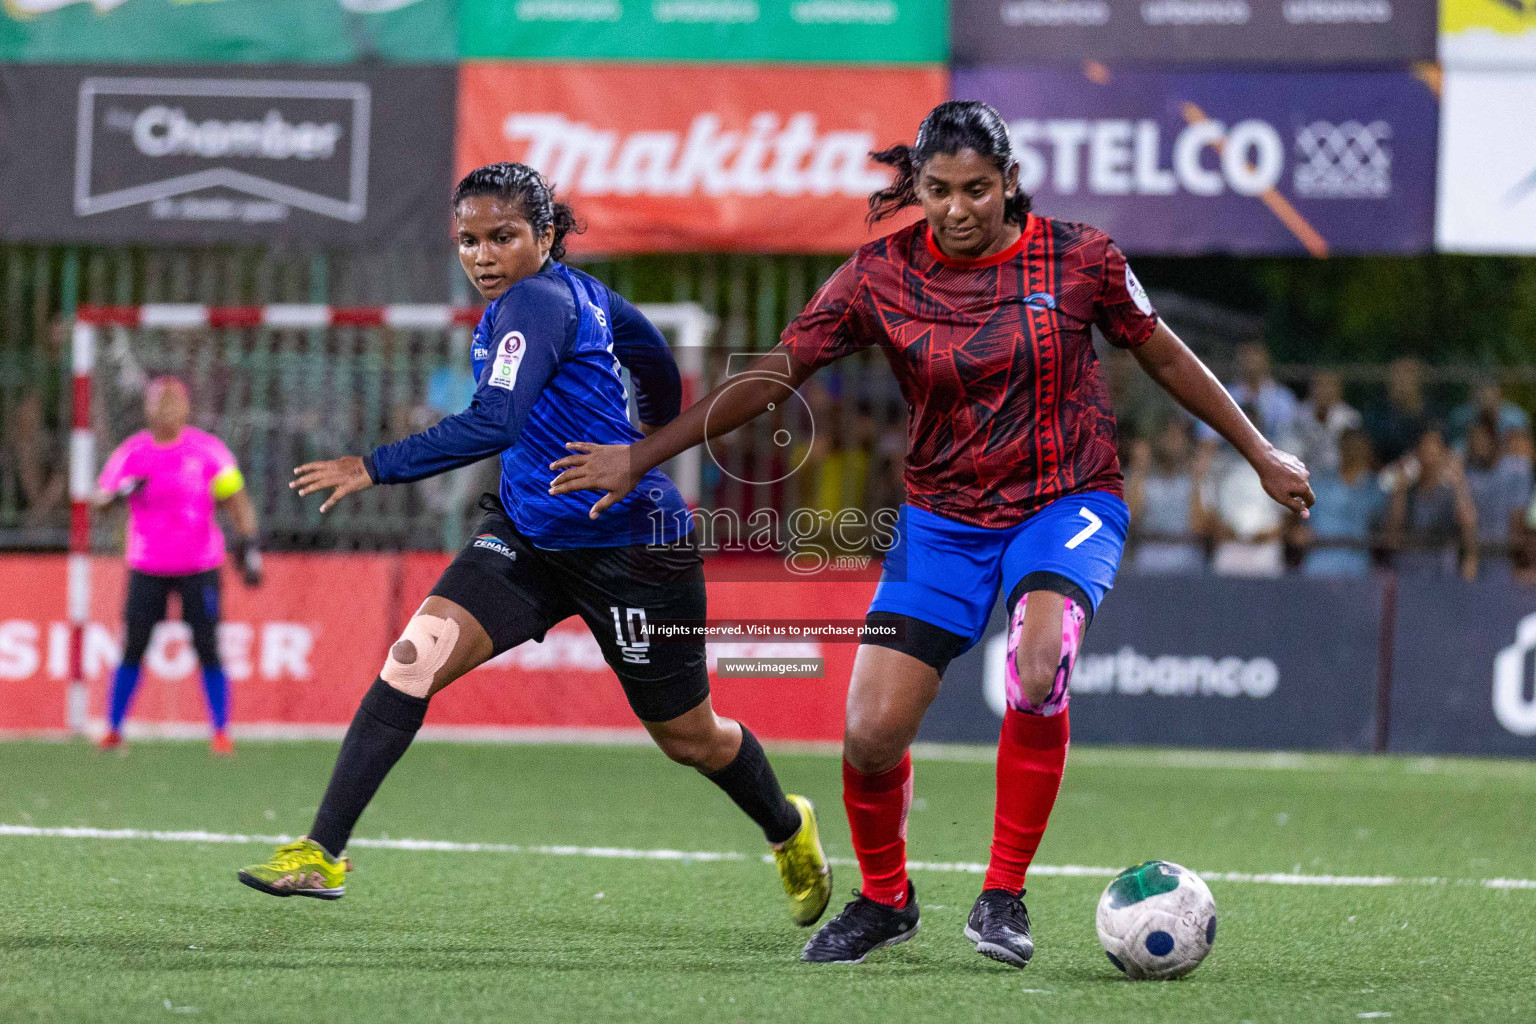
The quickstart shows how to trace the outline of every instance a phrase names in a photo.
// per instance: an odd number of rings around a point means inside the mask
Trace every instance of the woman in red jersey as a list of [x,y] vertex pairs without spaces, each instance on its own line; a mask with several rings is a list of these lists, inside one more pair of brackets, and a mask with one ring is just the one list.
[[554,493],[603,490],[594,517],[629,492],[647,470],[772,408],[819,367],[869,345],[881,347],[910,406],[905,502],[856,658],[848,697],[844,747],[844,798],[863,881],[857,897],[807,943],[802,960],[859,963],[870,951],[905,941],[915,933],[920,913],[905,867],[906,818],[913,790],[909,748],[950,660],[978,642],[1000,591],[1008,603],[1007,707],[999,741],[994,835],[987,875],[964,931],[979,953],[1022,968],[1034,952],[1023,898],[1024,879],[1059,789],[1069,737],[1067,685],[1083,633],[1115,576],[1128,524],[1109,393],[1090,338],[1095,324],[1112,345],[1130,349],[1149,375],[1249,460],[1272,499],[1305,517],[1313,499],[1304,465],[1266,441],[1209,371],[1160,319],[1115,243],[1093,227],[1033,215],[1022,190],[1006,126],[993,108],[978,101],[950,101],[929,112],[911,145],[873,155],[897,170],[892,186],[870,197],[871,222],[918,204],[925,218],[858,249],[790,324],[777,348],[654,434],[629,446],[571,443],[575,454],[555,462]]

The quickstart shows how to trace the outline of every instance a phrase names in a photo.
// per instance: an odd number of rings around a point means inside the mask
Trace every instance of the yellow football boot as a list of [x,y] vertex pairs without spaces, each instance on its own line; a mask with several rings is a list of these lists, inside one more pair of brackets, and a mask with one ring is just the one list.
[[270,860],[241,869],[236,876],[241,883],[268,894],[281,897],[296,895],[329,900],[340,899],[344,894],[345,873],[350,869],[350,862],[344,857],[332,858],[319,844],[301,836],[297,841],[279,846]]
[[823,914],[829,902],[832,890],[831,870],[820,842],[814,808],[811,801],[801,796],[787,793],[787,799],[801,812],[802,824],[795,834],[774,849],[774,855],[785,891],[790,901],[790,917],[795,924],[804,927],[812,926]]

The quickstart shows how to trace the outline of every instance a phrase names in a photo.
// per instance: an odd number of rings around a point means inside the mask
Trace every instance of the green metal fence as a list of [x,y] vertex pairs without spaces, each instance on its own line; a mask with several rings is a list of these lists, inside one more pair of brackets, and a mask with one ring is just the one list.
[[[321,518],[282,486],[298,461],[360,451],[423,427],[468,399],[467,331],[407,331],[360,328],[167,331],[103,328],[95,387],[99,459],[142,423],[143,381],[160,372],[181,374],[193,389],[195,422],[223,436],[246,466],[266,534],[279,546],[439,548],[456,544],[475,493],[494,482],[494,464],[404,488],[379,488]],[[185,250],[0,246],[0,513],[0,547],[63,547],[67,531],[68,326],[75,305],[134,305],[169,302],[227,306],[302,303],[361,306],[416,302],[474,305],[474,295],[453,259],[441,250],[390,249],[372,253],[324,253],[230,248]],[[584,267],[637,302],[696,302],[718,318],[715,346],[738,351],[764,351],[839,261],[825,257],[682,256],[593,261]],[[121,531],[110,521],[98,532],[98,542],[109,547]],[[770,444],[771,424],[754,425],[754,443]],[[724,361],[713,357],[706,366],[711,380],[724,373]],[[768,498],[750,494],[737,499],[749,506]]]
[[[304,459],[354,452],[418,429],[468,400],[466,333],[372,329],[147,331],[105,328],[97,377],[99,456],[143,422],[139,406],[145,376],[162,371],[183,374],[193,389],[196,422],[225,438],[246,466],[266,534],[278,546],[451,548],[459,542],[478,491],[494,484],[494,462],[408,487],[376,489],[323,518],[284,488],[291,467]],[[0,245],[0,547],[64,547],[67,531],[68,323],[76,304],[135,305],[152,302],[246,305],[313,303],[366,306],[408,302],[474,304],[474,294],[450,254],[441,249],[394,248],[364,253],[321,253],[274,249],[70,248]],[[899,501],[905,404],[877,353],[866,353],[820,372],[804,390],[815,437],[789,415],[762,417],[704,458],[703,504],[747,513],[759,508],[879,508]],[[764,352],[839,262],[818,256],[683,255],[589,261],[584,267],[636,302],[697,302],[719,325],[704,365],[704,386],[717,382],[729,370],[728,353]],[[1233,341],[1262,341],[1264,322],[1172,295],[1155,295],[1161,310],[1221,373]],[[1437,406],[1462,402],[1469,386],[1495,372],[1522,398],[1536,385],[1536,367],[1440,366],[1427,377]],[[1140,405],[1171,408],[1161,395],[1138,401],[1151,385],[1122,352],[1107,360],[1117,405],[1133,424]],[[1351,400],[1362,405],[1383,390],[1384,366],[1341,366]],[[1282,378],[1305,392],[1306,367],[1282,367]],[[772,484],[774,458],[801,469]],[[120,534],[118,524],[106,523],[97,542],[109,548]]]

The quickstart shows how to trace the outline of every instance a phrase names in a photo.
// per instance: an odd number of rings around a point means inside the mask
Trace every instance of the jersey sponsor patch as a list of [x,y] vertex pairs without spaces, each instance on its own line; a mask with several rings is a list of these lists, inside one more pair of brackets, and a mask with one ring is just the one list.
[[474,538],[471,547],[488,550],[514,561],[516,560],[516,552],[510,548],[507,544],[493,534],[489,533],[482,533]]
[[510,331],[497,343],[495,359],[488,382],[490,386],[510,390],[514,389],[519,368],[527,349],[525,338],[519,331]]
[[1125,270],[1125,283],[1127,291],[1138,310],[1144,315],[1151,316],[1153,308],[1147,293],[1127,262]]

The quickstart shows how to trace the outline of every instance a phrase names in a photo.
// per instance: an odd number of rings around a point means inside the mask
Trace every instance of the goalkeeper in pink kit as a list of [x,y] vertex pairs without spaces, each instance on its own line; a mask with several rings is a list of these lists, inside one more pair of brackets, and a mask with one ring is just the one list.
[[199,662],[213,731],[212,749],[217,755],[234,753],[228,734],[228,683],[218,656],[217,639],[220,599],[220,569],[225,559],[225,541],[214,514],[219,506],[229,513],[236,530],[235,558],[248,587],[261,583],[261,558],[256,542],[256,515],[234,456],[217,437],[187,424],[191,407],[186,387],[176,378],[164,377],[152,381],[145,395],[146,429],[130,436],[111,454],[98,479],[98,508],[125,498],[128,506],[126,557],[129,569],[125,617],[124,654],[114,676],[108,700],[109,730],[101,742],[103,750],[120,746],[122,726],[139,681],[141,666],[154,626],[166,617],[168,596],[173,590],[180,595],[182,620],[190,627]]

